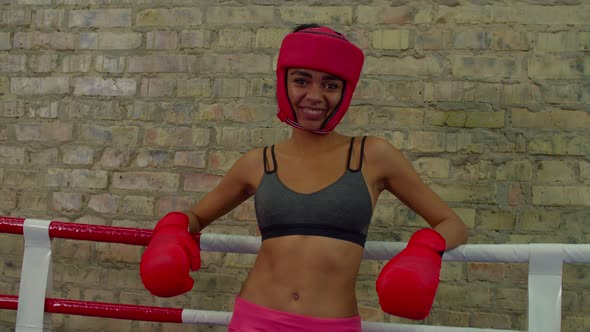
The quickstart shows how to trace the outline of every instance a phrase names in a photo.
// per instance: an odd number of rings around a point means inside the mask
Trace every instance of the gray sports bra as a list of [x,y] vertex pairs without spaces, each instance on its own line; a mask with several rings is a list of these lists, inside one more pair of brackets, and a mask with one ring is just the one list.
[[361,171],[363,159],[364,147],[366,137],[362,138],[360,159],[358,169],[352,169],[350,164],[354,142],[353,136],[349,147],[346,172],[336,181],[327,187],[309,194],[304,194],[293,191],[283,184],[277,174],[278,166],[274,151],[274,145],[270,147],[274,170],[267,170],[266,146],[263,153],[265,172],[255,194],[255,209],[258,223],[263,240],[276,237],[291,235],[311,235],[322,236],[349,241],[364,247],[372,214],[372,202],[368,189]]

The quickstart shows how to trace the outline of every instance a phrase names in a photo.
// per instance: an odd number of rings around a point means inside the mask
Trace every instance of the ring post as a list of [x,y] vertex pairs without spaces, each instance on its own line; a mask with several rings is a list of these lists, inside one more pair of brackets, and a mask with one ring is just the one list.
[[30,219],[26,219],[23,226],[24,246],[24,251],[19,292],[19,299],[17,313],[16,332],[30,332],[51,331],[52,327],[51,315],[44,313],[45,297],[51,294],[52,278],[51,253],[51,241],[49,235],[49,229],[50,221],[46,220]]
[[562,279],[562,269],[564,257],[563,245],[555,244],[530,244],[530,255],[528,285],[528,331],[543,332],[559,332],[561,328]]

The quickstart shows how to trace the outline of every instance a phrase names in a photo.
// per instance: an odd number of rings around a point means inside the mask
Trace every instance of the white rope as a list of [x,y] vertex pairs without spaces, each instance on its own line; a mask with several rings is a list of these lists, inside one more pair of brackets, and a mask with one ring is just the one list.
[[[445,252],[442,260],[451,261],[523,263],[529,262],[531,244],[466,244]],[[203,233],[201,237],[201,249],[206,251],[229,252],[251,254],[256,254],[260,248],[261,242],[260,237]],[[404,248],[407,243],[399,242],[386,242],[366,241],[364,259],[377,260],[388,260]],[[590,263],[590,244],[535,244],[563,250],[565,263]]]
[[[484,329],[474,328],[436,326],[416,325],[390,323],[383,323],[362,321],[362,328],[363,332],[450,332],[454,331],[467,332],[513,332],[517,330]],[[232,313],[228,312],[198,310],[184,309],[182,313],[182,324],[200,324],[222,326],[228,326]]]

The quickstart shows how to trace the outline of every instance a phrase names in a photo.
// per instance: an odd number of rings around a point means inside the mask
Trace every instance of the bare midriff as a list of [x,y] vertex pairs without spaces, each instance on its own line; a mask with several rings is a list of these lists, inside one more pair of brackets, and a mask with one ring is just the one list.
[[357,244],[351,242],[318,236],[293,235],[268,239],[263,242],[254,265],[245,282],[239,296],[248,301],[268,308],[312,317],[329,318],[344,318],[358,315],[355,287],[356,279],[363,253],[363,248]]

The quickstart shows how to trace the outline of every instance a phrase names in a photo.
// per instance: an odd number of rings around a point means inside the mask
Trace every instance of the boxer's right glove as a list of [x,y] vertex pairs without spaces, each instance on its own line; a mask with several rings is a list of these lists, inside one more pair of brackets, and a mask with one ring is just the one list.
[[184,293],[192,289],[194,281],[189,274],[191,270],[195,271],[200,268],[201,264],[199,241],[200,234],[192,235],[188,232],[189,219],[186,214],[179,212],[171,212],[162,218],[154,228],[152,238],[141,259],[140,268],[140,275],[145,288],[154,295],[161,297],[173,297]]
[[377,280],[376,287],[380,305],[383,311],[396,316],[417,320],[425,319],[430,311],[438,285],[443,253],[446,248],[446,241],[439,233],[432,229],[424,228],[413,234],[404,250],[390,260],[384,267]]

